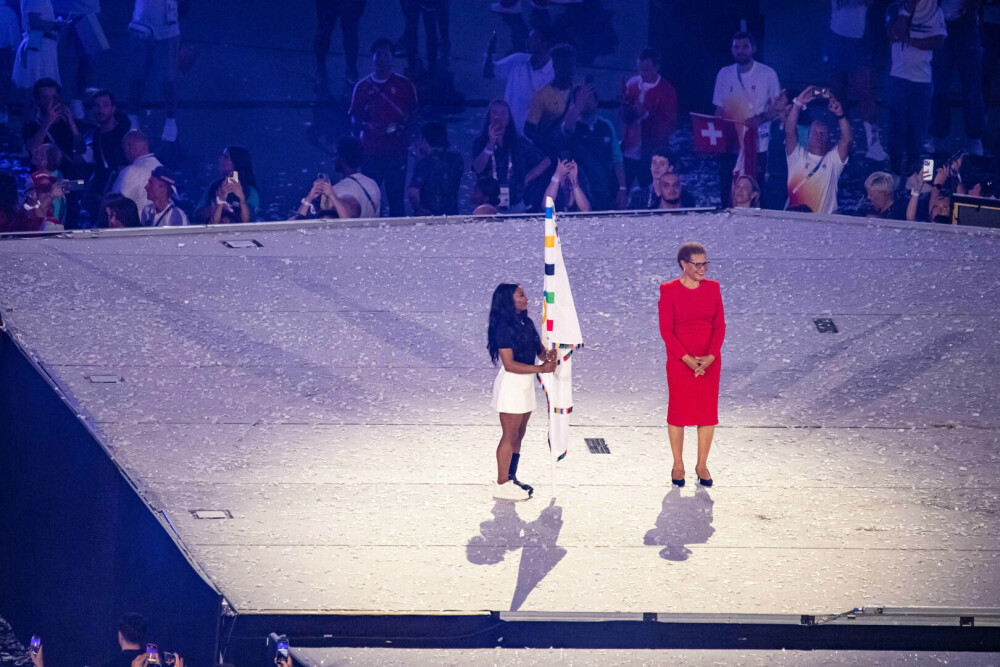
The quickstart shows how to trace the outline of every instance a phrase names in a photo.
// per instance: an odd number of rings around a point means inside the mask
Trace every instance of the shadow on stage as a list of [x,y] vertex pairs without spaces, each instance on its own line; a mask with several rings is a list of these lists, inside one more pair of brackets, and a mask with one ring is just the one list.
[[518,611],[531,592],[555,567],[565,556],[567,551],[556,544],[563,524],[561,507],[555,504],[555,497],[549,504],[534,521],[526,522],[518,516],[515,502],[497,500],[492,510],[493,519],[482,523],[480,527],[481,534],[471,538],[467,545],[467,560],[478,565],[494,565],[503,561],[507,553],[522,549],[517,581],[510,607],[510,611]]
[[697,485],[693,496],[682,496],[679,487],[673,486],[663,499],[661,512],[656,521],[655,527],[647,532],[644,537],[644,544],[648,546],[664,546],[659,554],[661,558],[672,561],[685,561],[693,554],[688,545],[706,543],[716,530],[712,527],[714,502],[709,493],[703,486]]

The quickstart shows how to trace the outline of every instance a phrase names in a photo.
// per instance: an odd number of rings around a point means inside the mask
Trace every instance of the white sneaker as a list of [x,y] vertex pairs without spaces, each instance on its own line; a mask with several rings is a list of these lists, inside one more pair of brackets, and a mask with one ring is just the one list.
[[969,154],[976,156],[983,156],[984,152],[984,147],[981,139],[974,139],[970,141]]
[[177,139],[178,132],[175,118],[167,117],[165,121],[161,139],[165,142],[175,142]]
[[880,143],[876,138],[874,141],[870,143],[866,154],[867,159],[880,162],[888,160],[890,158]]
[[493,498],[500,500],[508,500],[517,501],[526,500],[531,496],[526,490],[513,484],[513,482],[509,480],[503,484],[493,483]]

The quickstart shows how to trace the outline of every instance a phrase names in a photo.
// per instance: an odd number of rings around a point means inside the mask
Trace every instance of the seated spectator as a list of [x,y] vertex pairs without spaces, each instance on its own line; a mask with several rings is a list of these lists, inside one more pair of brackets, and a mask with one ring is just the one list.
[[[110,90],[102,89],[92,95],[92,106],[98,125],[89,136],[88,141],[89,149],[83,157],[94,165],[94,171],[87,185],[88,206],[93,211],[100,202],[110,185],[115,174],[129,164],[124,148],[123,140],[130,127],[128,116],[118,110],[115,96]],[[92,218],[100,217],[92,212]]]
[[656,208],[663,210],[689,208],[686,202],[681,179],[679,174],[671,171],[663,174],[660,178],[660,205]]
[[450,148],[445,125],[439,122],[432,121],[424,124],[421,134],[420,150],[422,157],[416,162],[408,192],[414,215],[458,215],[458,192],[464,168],[462,157]]
[[566,139],[566,146],[580,170],[584,172],[589,186],[589,198],[593,210],[624,210],[628,202],[623,160],[619,142],[612,123],[597,114],[598,101],[592,84],[585,84],[574,89],[569,107],[561,124],[561,129]]
[[897,200],[895,196],[893,175],[883,171],[875,171],[865,181],[866,196],[861,201],[854,214],[861,217],[902,220],[906,218],[906,204]]
[[187,217],[181,208],[177,206],[174,200],[176,193],[176,179],[171,171],[165,167],[160,166],[153,170],[148,180],[145,188],[149,202],[142,210],[140,214],[140,225],[146,227],[184,226],[189,224]]
[[[55,144],[43,143],[32,152],[30,162],[34,174],[38,173],[48,175],[53,183],[63,182],[63,177],[58,168],[63,158],[62,152]],[[63,195],[53,199],[53,217],[57,219],[59,223],[65,226],[67,213],[67,203],[65,195],[66,187],[61,188]]]
[[663,174],[674,170],[674,161],[666,146],[662,145],[653,150],[649,165],[650,177],[650,184],[646,187],[633,191],[629,207],[634,210],[651,209],[659,209],[660,199],[659,181]]
[[645,166],[649,161],[655,148],[668,142],[677,125],[677,95],[674,87],[660,76],[660,52],[654,48],[646,48],[640,55],[637,62],[638,74],[627,81],[625,85],[622,109],[625,126],[621,146],[625,167],[627,188],[636,180],[641,188],[647,188],[652,183]]
[[41,78],[34,84],[32,91],[35,105],[37,110],[35,118],[23,124],[21,133],[25,148],[29,156],[42,144],[50,141],[58,146],[63,154],[63,160],[59,166],[60,171],[68,177],[74,178],[83,173],[77,163],[82,163],[82,155],[85,150],[85,140],[79,131],[72,113],[61,99],[61,87],[58,82],[50,78]]
[[967,192],[970,196],[994,199],[1000,198],[1000,190],[996,180],[992,177],[988,177],[975,185]]
[[743,174],[736,178],[733,183],[733,191],[731,199],[734,208],[760,208],[760,189],[755,179],[747,174]]
[[479,216],[494,215],[498,213],[498,207],[500,204],[500,186],[496,179],[489,177],[480,177],[470,190],[469,199],[470,203],[474,207],[473,216]]
[[[473,142],[472,170],[479,177],[490,177],[499,183],[500,191],[499,209],[519,211],[527,208],[529,193],[536,188],[540,190],[542,184],[540,178],[551,165],[551,160],[536,149],[532,143],[517,133],[509,105],[504,100],[493,100],[488,106],[484,117],[482,130]],[[532,204],[536,196],[530,199]]]
[[118,642],[121,652],[113,658],[104,663],[101,667],[130,667],[135,659],[144,657],[147,627],[147,621],[140,613],[128,612],[121,617],[118,624]]
[[[846,164],[852,139],[851,129],[839,101],[826,90],[811,85],[798,96],[785,124],[785,137],[788,168],[789,206],[805,204],[815,213],[832,214],[837,208],[837,192],[839,178]],[[838,144],[830,149],[830,129],[824,120],[814,120],[810,126],[808,149],[799,144],[796,128],[800,111],[814,100],[821,100],[828,97],[828,109],[837,118],[841,135]]]
[[115,193],[110,193],[104,197],[102,208],[104,214],[97,226],[108,228],[128,228],[141,226],[139,212],[134,202],[125,196]]
[[255,176],[249,151],[241,146],[228,146],[220,155],[217,162],[219,177],[209,185],[196,207],[194,215],[196,222],[204,224],[239,223],[246,223],[256,220],[260,205],[260,198],[256,186]]
[[957,192],[949,187],[949,179],[953,177],[952,169],[954,166],[952,162],[937,169],[930,188],[926,217],[920,215],[919,207],[922,182],[919,176],[921,172],[917,172],[907,181],[910,188],[910,198],[906,211],[906,220],[911,221],[927,221],[942,224],[952,224],[951,207],[951,195]]
[[0,172],[0,231],[5,231],[9,225],[11,225],[17,213],[17,207],[19,195],[18,188],[18,184],[16,178],[8,172]]
[[112,192],[121,194],[133,200],[141,212],[149,202],[145,188],[152,173],[156,168],[162,166],[160,162],[149,150],[149,141],[147,135],[136,128],[126,133],[123,140],[123,151],[130,165],[120,171],[111,189]]
[[555,210],[560,212],[573,211],[588,212],[592,210],[583,182],[583,176],[580,172],[575,162],[569,159],[560,159],[542,199],[542,210],[545,206],[545,199],[551,197],[555,206]]
[[336,185],[331,185],[328,174],[319,174],[307,196],[303,199],[299,208],[292,219],[322,218],[378,218],[380,214],[381,192],[377,183],[360,172],[360,167],[363,161],[363,145],[356,137],[346,136],[338,140],[337,153],[337,169],[344,176]]
[[63,196],[61,183],[55,181],[47,173],[37,172],[30,177],[30,184],[24,193],[22,206],[15,216],[12,222],[5,231],[12,232],[63,231],[63,226],[54,215],[54,202]]

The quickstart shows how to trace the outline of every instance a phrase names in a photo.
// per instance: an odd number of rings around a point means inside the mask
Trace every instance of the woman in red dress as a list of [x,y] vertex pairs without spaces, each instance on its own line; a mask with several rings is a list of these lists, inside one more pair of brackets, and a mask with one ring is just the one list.
[[698,426],[698,450],[696,472],[702,486],[712,486],[712,479],[706,465],[715,427],[718,423],[718,400],[720,380],[720,355],[725,333],[723,307],[719,282],[705,279],[708,263],[705,248],[697,243],[686,243],[679,249],[677,260],[683,272],[680,278],[660,284],[659,321],[661,335],[666,345],[667,357],[666,368],[669,392],[668,415],[668,433],[673,456],[672,483],[680,487],[684,486],[684,468],[682,454],[685,426]]

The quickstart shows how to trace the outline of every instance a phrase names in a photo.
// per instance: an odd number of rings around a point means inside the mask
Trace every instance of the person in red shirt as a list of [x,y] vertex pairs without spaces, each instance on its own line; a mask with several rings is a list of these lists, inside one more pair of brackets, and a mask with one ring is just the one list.
[[698,243],[685,243],[678,252],[677,260],[683,272],[680,278],[661,284],[658,306],[660,332],[666,346],[667,356],[666,368],[669,393],[667,422],[669,439],[673,456],[672,484],[684,487],[684,468],[682,454],[685,426],[698,426],[698,448],[696,472],[702,486],[712,486],[712,478],[707,468],[707,459],[718,420],[718,401],[720,381],[721,349],[725,335],[725,323],[719,282],[705,279],[708,263],[706,249]]
[[625,165],[627,186],[631,188],[634,178],[641,188],[648,188],[652,178],[648,168],[654,149],[667,143],[677,126],[678,101],[674,87],[659,74],[660,52],[653,48],[646,48],[638,58],[638,73],[625,83],[623,93],[624,132],[621,147]]
[[409,79],[393,71],[392,41],[380,37],[372,46],[374,72],[360,80],[354,88],[349,113],[362,141],[365,158],[361,171],[379,184],[384,183],[391,217],[405,216],[404,194],[408,147],[411,142],[418,104],[416,89]]

